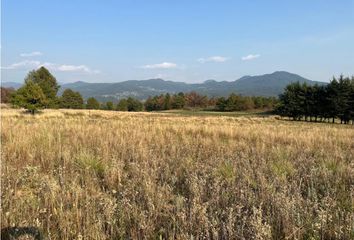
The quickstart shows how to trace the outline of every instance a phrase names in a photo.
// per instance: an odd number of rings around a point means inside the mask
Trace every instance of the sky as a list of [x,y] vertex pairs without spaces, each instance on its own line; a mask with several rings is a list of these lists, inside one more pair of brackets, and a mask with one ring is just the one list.
[[354,0],[302,0],[292,1],[270,0],[192,0],[165,1],[151,0],[32,0],[1,0],[1,81],[22,82],[28,72],[41,66],[46,66],[61,83],[78,81],[97,82],[118,82],[128,80],[140,80],[153,78],[194,83],[212,79],[219,81],[233,81],[245,75],[257,75],[281,71],[288,71],[316,81],[328,81],[339,74],[354,75]]

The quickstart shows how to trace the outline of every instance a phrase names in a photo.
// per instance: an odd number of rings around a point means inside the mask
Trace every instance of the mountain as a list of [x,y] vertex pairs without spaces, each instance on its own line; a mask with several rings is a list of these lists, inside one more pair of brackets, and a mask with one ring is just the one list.
[[119,99],[131,96],[143,100],[150,96],[158,95],[166,93],[172,93],[196,91],[198,93],[210,96],[227,96],[232,93],[240,94],[250,96],[278,96],[289,83],[300,81],[298,82],[304,83],[305,82],[310,85],[316,84],[325,84],[327,83],[312,81],[295,74],[283,71],[278,71],[273,73],[255,76],[246,76],[234,81],[216,81],[211,79],[201,83],[190,84],[182,82],[167,81],[162,79],[136,80],[130,80],[122,82],[112,83],[91,83],[80,81],[72,83],[62,84],[59,94],[61,94],[65,89],[69,88],[82,94],[85,99],[92,96],[101,101],[116,101]]
[[1,87],[10,88],[18,89],[19,88],[23,85],[22,84],[17,82],[1,82]]
[[291,83],[296,82],[304,83],[305,82],[310,85],[319,84],[326,84],[321,82],[312,81],[295,74],[283,71],[278,71],[271,74],[266,74],[258,76],[247,76],[243,77],[236,81],[235,80],[235,85],[236,89],[239,89],[238,93],[245,95],[249,95],[272,96],[277,96],[282,93],[285,87]]

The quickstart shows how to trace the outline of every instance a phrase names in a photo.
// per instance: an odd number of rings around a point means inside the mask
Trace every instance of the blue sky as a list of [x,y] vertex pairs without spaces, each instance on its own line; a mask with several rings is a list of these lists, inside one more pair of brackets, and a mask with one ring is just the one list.
[[174,81],[201,82],[207,79],[211,79],[232,81],[244,75],[256,75],[282,70],[293,72],[313,80],[328,81],[334,74],[354,75],[354,0],[306,0],[290,1],[272,0],[236,1],[180,0],[176,1],[138,0],[115,1],[111,0],[69,0],[2,0],[1,15],[1,68],[2,81],[22,81],[28,71],[42,65],[50,69],[59,82],[85,81],[94,82],[115,82],[133,79],[161,78]]

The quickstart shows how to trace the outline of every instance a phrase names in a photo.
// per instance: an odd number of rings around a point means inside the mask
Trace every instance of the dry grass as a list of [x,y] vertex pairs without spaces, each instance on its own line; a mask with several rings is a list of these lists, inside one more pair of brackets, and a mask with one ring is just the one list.
[[193,239],[267,239],[349,239],[354,237],[354,140],[354,130],[352,126],[279,121],[272,118],[193,117],[165,114],[134,113],[91,111],[52,110],[33,117],[18,110],[2,109],[2,120],[2,205],[1,218],[3,226],[39,226],[49,239]]

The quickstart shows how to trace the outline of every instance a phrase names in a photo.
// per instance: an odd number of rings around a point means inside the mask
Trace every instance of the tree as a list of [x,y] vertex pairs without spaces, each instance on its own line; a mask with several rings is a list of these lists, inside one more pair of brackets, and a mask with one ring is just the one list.
[[185,105],[185,96],[183,92],[180,92],[180,93],[173,95],[172,99],[172,103],[171,104],[173,109],[183,109]]
[[114,105],[113,102],[109,101],[107,102],[106,102],[105,106],[105,110],[113,110],[114,109]]
[[87,99],[87,101],[86,108],[89,109],[100,109],[100,103],[93,97],[91,97]]
[[11,95],[16,91],[12,88],[9,88],[1,87],[1,103],[9,103],[11,99]]
[[328,108],[329,114],[332,119],[332,123],[336,117],[340,118],[341,122],[348,122],[350,113],[350,100],[351,82],[349,78],[345,78],[342,74],[338,80],[334,77],[330,83],[327,87],[327,99],[329,103],[329,107]]
[[161,110],[158,107],[158,98],[157,96],[153,97],[153,98],[149,96],[147,100],[145,101],[144,106],[146,111],[152,111]]
[[349,110],[349,115],[353,125],[354,123],[354,77],[353,75],[350,81],[351,85],[351,89],[350,93],[349,102],[350,107]]
[[58,100],[56,95],[60,87],[57,82],[55,77],[44,67],[43,66],[38,69],[39,70],[34,70],[30,72],[29,73],[25,79],[25,82],[29,81],[33,81],[35,83],[39,85],[47,99],[47,103],[45,107],[49,108],[57,106]]
[[143,104],[138,100],[131,97],[130,96],[127,100],[127,107],[128,111],[142,111],[143,109]]
[[82,109],[84,105],[84,101],[80,93],[78,92],[73,91],[70,89],[66,89],[63,93],[60,99],[60,106],[61,108],[76,109]]
[[305,97],[303,94],[301,83],[297,82],[293,83],[286,86],[284,93],[279,96],[280,103],[277,109],[278,113],[283,116],[287,116],[293,118],[294,120],[299,119],[300,119],[303,114],[304,99]]
[[226,103],[224,110],[227,111],[240,111],[242,110],[241,103],[241,96],[234,94],[229,94],[231,95],[227,98]]
[[208,98],[205,96],[200,95],[197,93],[193,91],[185,95],[186,103],[187,106],[190,107],[194,108],[197,107],[205,107],[207,104]]
[[254,106],[256,109],[260,109],[264,108],[265,104],[265,98],[258,96],[254,97],[253,98]]
[[11,100],[12,103],[17,106],[22,107],[28,110],[30,113],[35,114],[38,110],[43,108],[47,103],[47,99],[40,86],[32,81],[29,80],[25,82],[25,85],[16,91]]
[[351,81],[349,77],[345,77],[341,75],[338,81],[339,85],[339,89],[340,95],[338,100],[339,106],[338,112],[337,115],[341,121],[341,123],[348,123],[350,119],[351,99],[350,100],[351,94]]
[[221,97],[217,99],[216,105],[216,109],[219,111],[225,111],[227,103],[227,100],[223,97]]
[[252,98],[247,96],[248,97],[241,97],[241,110],[250,110],[254,109],[255,105]]
[[353,121],[354,91],[354,78],[345,77],[342,75],[337,79],[334,77],[330,83],[325,86],[317,86],[319,85],[309,86],[304,83],[304,84],[295,83],[288,85],[285,89],[284,93],[280,95],[280,100],[279,105],[277,108],[277,112],[281,115],[291,117],[294,119],[301,119],[303,116],[307,122],[309,116],[311,122],[314,116],[316,122],[319,117],[321,121],[324,119],[332,119],[333,124],[336,118],[340,119],[341,123],[347,124],[351,121]]
[[128,111],[128,103],[126,99],[121,99],[118,103],[116,107],[116,110],[119,111]]
[[168,110],[171,109],[171,97],[169,93],[168,93],[164,96],[163,101],[163,108],[164,110]]

